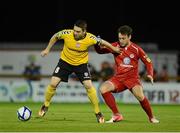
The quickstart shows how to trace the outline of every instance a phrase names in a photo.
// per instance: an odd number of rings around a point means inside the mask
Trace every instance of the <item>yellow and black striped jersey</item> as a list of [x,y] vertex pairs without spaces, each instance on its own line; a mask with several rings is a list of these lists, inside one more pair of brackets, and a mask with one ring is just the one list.
[[76,41],[74,38],[73,33],[74,31],[70,29],[64,29],[66,30],[59,31],[57,34],[58,39],[63,39],[64,41],[64,46],[62,52],[61,50],[60,58],[70,64],[75,66],[83,64],[88,62],[88,47],[89,47],[98,43],[99,39],[96,38],[96,36],[90,33],[86,33],[86,37],[80,40]]

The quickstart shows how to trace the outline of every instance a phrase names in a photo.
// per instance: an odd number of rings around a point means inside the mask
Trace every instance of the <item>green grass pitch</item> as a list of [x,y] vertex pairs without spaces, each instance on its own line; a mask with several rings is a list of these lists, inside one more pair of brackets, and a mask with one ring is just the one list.
[[[149,123],[146,115],[142,109],[139,104],[130,104],[118,103],[119,110],[120,110],[124,117],[123,121],[116,123],[107,123],[101,124],[97,123],[93,110],[92,105],[88,103],[78,103],[74,104],[66,103],[52,103],[47,114],[42,118],[38,118],[37,113],[41,105],[40,103],[0,103],[0,132],[19,132],[17,131],[26,132],[180,132],[180,105],[152,105],[153,111],[156,116],[160,121],[160,124],[155,124]],[[25,122],[19,121],[16,114],[16,110],[20,107],[25,105],[28,106],[32,111],[32,116],[30,120]],[[100,104],[101,109],[104,115],[106,120],[110,119],[111,113],[109,109],[104,104]]]

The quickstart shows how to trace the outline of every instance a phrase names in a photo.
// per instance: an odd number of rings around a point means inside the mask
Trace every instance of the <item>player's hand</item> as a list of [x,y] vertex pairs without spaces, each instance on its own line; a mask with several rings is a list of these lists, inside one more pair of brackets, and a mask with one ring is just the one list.
[[154,82],[154,81],[152,76],[151,75],[147,75],[147,77],[151,82],[152,86]]
[[114,52],[119,53],[120,55],[121,51],[121,50],[119,46],[115,46],[117,47],[114,47]]
[[46,49],[41,52],[41,56],[43,57],[49,54],[49,50]]

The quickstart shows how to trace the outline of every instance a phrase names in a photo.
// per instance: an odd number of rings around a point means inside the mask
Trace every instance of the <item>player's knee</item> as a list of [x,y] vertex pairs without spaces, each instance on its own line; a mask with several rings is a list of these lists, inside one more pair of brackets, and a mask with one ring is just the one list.
[[55,81],[52,80],[50,84],[51,87],[56,89],[57,85],[58,87],[59,82],[58,82],[54,80]]
[[50,83],[50,86],[55,89],[56,89],[57,85],[57,84]]
[[107,84],[102,84],[102,87],[101,85],[100,90],[101,94],[103,94],[110,91],[110,90]]
[[90,89],[94,86],[90,85],[85,85],[83,86],[87,89]]
[[142,101],[144,99],[144,95],[140,94],[138,95],[136,95],[136,98],[139,100],[137,101]]
[[60,78],[56,77],[52,77],[50,84],[50,86],[56,89],[56,88],[60,82],[62,80]]
[[100,90],[101,94],[103,94],[107,92],[105,87],[101,87]]
[[93,86],[91,81],[84,81],[83,84],[86,89],[91,89]]

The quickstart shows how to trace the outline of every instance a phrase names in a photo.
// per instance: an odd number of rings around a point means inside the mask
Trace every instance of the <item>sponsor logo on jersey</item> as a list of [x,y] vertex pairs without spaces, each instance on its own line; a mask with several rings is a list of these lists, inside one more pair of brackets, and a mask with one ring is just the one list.
[[129,65],[131,61],[129,57],[125,57],[123,60],[123,62],[125,65]]
[[121,67],[130,67],[130,68],[134,66],[132,65],[130,65],[120,64]]

